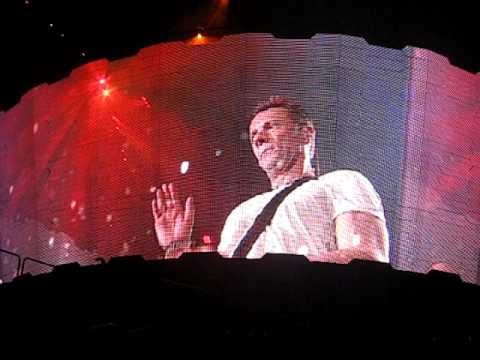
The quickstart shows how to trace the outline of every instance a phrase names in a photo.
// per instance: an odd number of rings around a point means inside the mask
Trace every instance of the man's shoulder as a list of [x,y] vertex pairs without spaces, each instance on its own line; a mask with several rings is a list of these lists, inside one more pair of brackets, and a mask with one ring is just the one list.
[[317,180],[334,183],[340,181],[348,181],[363,180],[367,180],[365,176],[358,171],[349,169],[338,169],[340,170],[335,170],[324,174],[318,177]]
[[334,192],[344,192],[349,193],[353,192],[372,193],[376,193],[373,184],[361,173],[359,171],[347,169],[341,169],[330,172],[318,177],[318,181],[320,182],[322,186]]

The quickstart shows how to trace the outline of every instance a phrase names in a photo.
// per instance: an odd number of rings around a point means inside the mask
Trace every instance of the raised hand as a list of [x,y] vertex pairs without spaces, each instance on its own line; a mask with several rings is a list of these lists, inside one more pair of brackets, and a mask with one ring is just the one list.
[[184,207],[172,183],[168,184],[163,184],[156,192],[156,197],[152,201],[152,212],[153,214],[157,239],[160,246],[165,247],[169,245],[173,242],[182,241],[190,241],[194,220],[195,209],[192,197],[188,197]]

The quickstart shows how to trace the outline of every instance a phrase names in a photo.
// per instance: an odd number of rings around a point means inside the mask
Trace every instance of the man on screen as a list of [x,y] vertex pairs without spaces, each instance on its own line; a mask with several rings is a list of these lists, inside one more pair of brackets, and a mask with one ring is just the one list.
[[[257,218],[277,194],[288,188],[292,189],[274,209],[272,215],[256,234],[244,254],[248,258],[258,258],[267,253],[305,254],[310,260],[346,263],[355,258],[388,262],[389,242],[381,200],[370,182],[358,172],[340,169],[317,177],[311,163],[314,154],[315,130],[313,124],[298,104],[282,97],[273,96],[256,108],[249,125],[249,133],[252,149],[259,165],[269,178],[273,190],[253,197],[237,206],[229,215],[225,223],[218,248],[218,253],[228,257],[237,256],[252,230]],[[189,244],[194,220],[193,198],[188,197],[184,207],[172,184],[163,184],[152,203],[156,234],[161,247],[176,248],[175,244]],[[307,180],[299,185],[298,180],[303,179]]]

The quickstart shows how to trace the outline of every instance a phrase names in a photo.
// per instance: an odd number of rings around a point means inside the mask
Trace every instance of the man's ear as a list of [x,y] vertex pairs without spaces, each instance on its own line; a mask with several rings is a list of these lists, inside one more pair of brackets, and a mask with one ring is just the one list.
[[315,130],[312,126],[307,124],[308,125],[305,125],[300,128],[300,132],[302,137],[302,141],[304,145],[308,144],[315,135]]

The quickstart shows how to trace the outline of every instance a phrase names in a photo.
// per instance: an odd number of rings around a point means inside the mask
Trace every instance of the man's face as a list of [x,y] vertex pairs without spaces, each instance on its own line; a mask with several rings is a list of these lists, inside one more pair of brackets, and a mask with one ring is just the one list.
[[258,161],[260,167],[267,172],[274,170],[278,172],[287,171],[291,168],[298,158],[303,155],[303,148],[305,141],[302,137],[301,133],[294,122],[289,116],[288,110],[284,108],[278,107],[266,110],[257,114],[251,122],[249,130],[251,143],[254,154]]

